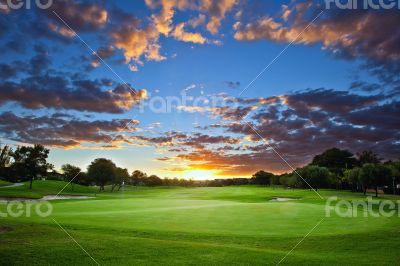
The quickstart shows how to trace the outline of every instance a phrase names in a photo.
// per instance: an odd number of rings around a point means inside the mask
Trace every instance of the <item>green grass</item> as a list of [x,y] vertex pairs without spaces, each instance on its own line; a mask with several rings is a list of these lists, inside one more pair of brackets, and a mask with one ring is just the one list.
[[0,197],[21,198],[30,198],[37,199],[41,198],[46,195],[53,194],[57,194],[62,190],[62,194],[86,194],[91,195],[97,192],[98,190],[94,188],[74,184],[73,186],[67,182],[55,181],[34,181],[33,183],[32,190],[29,189],[29,182],[24,182],[24,185],[16,187],[0,189]]
[[12,184],[6,181],[0,180],[0,187],[9,185]]
[[[276,265],[325,215],[325,201],[309,190],[289,190],[250,186],[233,186],[218,188],[129,188],[119,192],[97,194],[97,199],[53,201],[53,214],[46,218],[36,217],[0,218],[0,256],[2,265],[41,265],[45,264],[82,265],[95,264],[53,221],[60,223],[101,265],[249,265]],[[325,218],[282,263],[282,265],[394,265],[400,261],[399,248],[400,219],[397,215],[390,218],[365,218],[361,215],[357,218],[343,218],[335,216]],[[27,187],[10,188],[7,195],[33,195],[56,194],[66,183],[53,181],[34,182],[34,191],[27,191]],[[322,197],[337,196],[341,199],[366,200],[362,195],[343,191],[320,190]],[[74,193],[93,195],[97,189],[77,186]],[[303,198],[299,201],[281,202],[270,202],[271,197],[284,197]],[[4,211],[6,206],[0,204],[0,210]],[[388,195],[387,199],[400,199]],[[73,193],[67,189],[66,194]]]

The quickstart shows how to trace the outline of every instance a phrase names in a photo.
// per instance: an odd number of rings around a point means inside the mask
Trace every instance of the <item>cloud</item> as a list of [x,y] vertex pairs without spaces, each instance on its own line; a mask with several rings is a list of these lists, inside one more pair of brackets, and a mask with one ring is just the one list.
[[99,48],[96,52],[96,54],[93,54],[91,58],[91,67],[95,68],[99,66],[101,64],[101,60],[105,60],[115,55],[115,49],[113,46],[109,45],[108,46],[102,47]]
[[206,26],[207,30],[211,33],[213,34],[217,34],[221,25],[221,22],[225,17],[228,12],[232,10],[232,8],[239,2],[236,0],[219,0],[215,1],[211,0],[202,0],[201,2],[200,0],[200,5],[199,10],[204,11],[202,12],[207,12],[210,18]]
[[232,88],[230,89],[235,89],[239,88],[241,83],[238,81],[226,81],[225,83],[227,87]]
[[[128,142],[121,133],[135,131],[139,121],[127,119],[102,120],[86,121],[78,119],[69,115],[37,116],[18,116],[10,112],[5,112],[0,114],[0,121],[1,135],[9,139],[23,143],[36,144],[36,143],[54,147],[71,148],[81,147],[84,143],[101,144],[114,144],[122,142]],[[129,122],[129,128],[125,127]]]
[[202,14],[199,14],[198,16],[189,20],[188,23],[192,28],[196,28],[201,25],[205,23],[206,21],[206,15]]
[[176,39],[181,41],[195,43],[199,44],[203,44],[208,40],[199,33],[193,33],[184,31],[185,23],[179,23],[175,28],[173,32],[172,31],[172,36]]
[[[50,8],[43,11],[48,17],[52,21],[49,25],[50,29],[56,31],[64,36],[70,37],[74,36],[73,32],[68,28],[71,28],[77,32],[90,32],[95,31],[102,27],[106,24],[108,18],[108,14],[107,10],[100,6],[95,4],[85,3],[78,3],[73,1],[65,0],[58,0],[53,3]],[[63,22],[58,18],[58,16],[67,23],[69,27],[65,26]]]
[[[397,159],[400,151],[400,135],[398,131],[400,106],[398,96],[380,93],[372,95],[358,94],[351,92],[320,88],[296,92],[266,99],[237,99],[242,104],[235,108],[221,107],[212,109],[190,110],[195,111],[209,112],[213,111],[223,117],[225,121],[200,128],[208,132],[224,130],[227,135],[234,139],[241,139],[240,143],[229,143],[225,142],[224,146],[216,145],[206,145],[204,139],[185,151],[177,151],[175,155],[167,157],[171,161],[183,159],[188,166],[198,169],[216,170],[218,175],[247,176],[260,169],[276,172],[292,171],[272,150],[271,145],[294,167],[298,167],[310,162],[315,155],[329,148],[336,147],[349,150],[354,153],[369,149],[379,154],[386,159]],[[245,122],[239,118],[251,109]],[[182,147],[182,141],[171,147]],[[261,137],[268,141],[267,145]]]
[[113,45],[119,49],[122,49],[125,59],[126,63],[134,62],[137,64],[142,65],[143,64],[142,60],[143,56],[146,60],[159,61],[166,59],[164,56],[160,55],[160,46],[158,42],[159,38],[159,32],[152,24],[144,28],[139,28],[137,23],[132,23],[132,19],[122,24],[111,32],[110,34],[113,41]]
[[[169,131],[160,136],[154,137],[143,136],[139,135],[132,137],[131,140],[140,144],[151,145],[155,146],[156,148],[160,148],[168,146],[180,151],[184,150],[185,151],[189,149],[201,149],[205,147],[205,145],[230,144],[238,144],[241,140],[227,136],[212,136],[207,134],[197,133],[191,133],[193,134],[179,132],[175,131]],[[174,150],[170,148],[169,151]]]
[[160,33],[166,36],[168,36],[172,29],[172,25],[173,21],[172,21],[175,11],[174,12],[174,7],[179,4],[179,2],[185,3],[184,2],[186,1],[178,1],[164,0],[158,1],[150,0],[146,0],[145,2],[149,7],[153,8],[153,9],[161,6],[161,10],[159,14],[154,14],[151,16],[156,29]]
[[[198,1],[180,0],[145,0],[146,5],[153,9],[157,8],[161,8],[161,11],[157,14],[153,14],[152,17],[153,22],[160,33],[166,36],[172,31],[173,19],[175,13],[175,9],[182,10],[192,10],[208,14],[209,19],[206,25],[206,29],[213,34],[217,34],[221,25],[221,21],[225,18],[226,14],[233,9],[233,8],[238,2],[238,0],[202,0]],[[206,22],[206,14],[199,14],[197,18],[189,20],[188,23],[194,28]]]
[[[71,109],[81,111],[117,113],[122,113],[132,108],[141,101],[147,98],[147,90],[133,90],[130,85],[118,84],[111,90],[108,87],[110,83],[104,83],[105,80],[93,80],[83,79],[66,73],[50,74],[50,72],[42,70],[41,73],[34,73],[35,75],[23,77],[18,81],[11,81],[5,80],[0,83],[0,104],[4,104],[10,102],[15,102],[28,109],[52,108],[57,109]],[[33,65],[37,65],[36,61]]]
[[400,12],[397,10],[385,10],[384,12],[377,10],[344,10],[332,9],[327,11],[312,23],[309,22],[314,19],[321,10],[317,5],[313,5],[309,0],[304,2],[298,2],[291,7],[284,7],[282,20],[277,19],[272,16],[265,16],[249,23],[237,23],[235,28],[236,32],[234,38],[240,41],[251,41],[264,39],[278,42],[282,42],[304,44],[310,44],[321,43],[324,49],[329,51],[339,57],[350,59],[357,58],[362,58],[368,62],[375,66],[389,66],[391,63],[398,71],[399,67],[398,64],[400,57],[400,30],[397,26],[400,22]]

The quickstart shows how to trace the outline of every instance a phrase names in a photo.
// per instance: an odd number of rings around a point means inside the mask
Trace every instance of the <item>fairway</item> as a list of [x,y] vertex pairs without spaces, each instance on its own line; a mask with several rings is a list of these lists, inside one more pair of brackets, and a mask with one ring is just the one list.
[[[76,199],[52,201],[53,214],[45,218],[38,217],[0,218],[0,253],[2,265],[15,264],[20,265],[69,264],[88,265],[96,263],[71,239],[75,239],[100,265],[149,265],[153,264],[178,265],[224,264],[229,265],[276,265],[279,261],[283,265],[319,265],[323,264],[350,265],[368,264],[375,265],[394,265],[400,260],[398,235],[400,231],[400,218],[396,215],[390,218],[381,217],[377,218],[370,217],[344,218],[333,215],[325,217],[325,201],[311,190],[290,190],[251,186],[236,186],[213,188],[146,188],[128,187],[119,192],[96,194],[96,190],[75,185],[75,192],[92,196],[97,195],[94,199]],[[65,183],[54,181],[37,181],[33,191],[27,194],[39,197],[55,191]],[[320,194],[325,198],[333,195],[348,199],[364,199],[360,194],[323,189]],[[0,190],[0,195],[24,195],[27,185]],[[301,200],[281,202],[269,201],[274,197],[302,198]],[[73,193],[68,186],[65,193]],[[0,207],[4,211],[4,202]]]

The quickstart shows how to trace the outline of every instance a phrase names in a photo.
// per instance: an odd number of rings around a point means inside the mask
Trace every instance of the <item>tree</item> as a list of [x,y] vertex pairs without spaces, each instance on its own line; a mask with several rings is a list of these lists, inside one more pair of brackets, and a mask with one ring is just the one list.
[[96,158],[89,166],[87,172],[88,177],[95,181],[96,185],[98,185],[100,191],[104,191],[104,186],[108,183],[115,179],[116,167],[116,166],[111,160],[103,158]]
[[147,174],[139,170],[134,170],[132,174],[130,179],[130,183],[133,185],[139,185],[147,176]]
[[362,166],[359,177],[360,181],[363,186],[364,194],[365,196],[367,187],[371,186],[375,188],[376,196],[377,198],[378,196],[378,188],[386,183],[390,177],[391,172],[389,168],[381,164],[373,164],[367,163]]
[[327,150],[321,154],[314,157],[311,164],[319,166],[328,168],[330,172],[334,173],[337,181],[337,185],[343,186],[343,173],[345,169],[350,169],[357,165],[357,160],[352,153],[346,150],[341,150],[337,148],[333,148]]
[[304,185],[305,187],[309,187],[312,189],[318,190],[318,188],[324,187],[328,185],[329,183],[330,172],[329,172],[328,168],[324,167],[320,167],[315,165],[311,165],[307,166],[297,170],[297,173],[305,180]]
[[29,188],[32,189],[32,184],[34,179],[47,174],[47,169],[52,169],[52,165],[47,163],[48,153],[49,155],[49,149],[47,149],[42,145],[37,144],[33,146],[21,146],[16,149],[12,154],[14,161],[12,165],[13,170],[20,178],[25,179],[30,181],[30,185]]
[[358,161],[361,166],[368,163],[375,164],[376,164],[380,163],[382,159],[376,154],[370,150],[366,151],[362,151],[361,153],[357,153]]
[[130,177],[127,169],[122,169],[124,168],[117,167],[115,170],[115,176],[113,181],[112,190],[113,192],[116,186],[118,186],[118,191],[119,191],[121,187],[129,178]]
[[162,179],[155,175],[152,175],[144,179],[145,184],[149,186],[161,186],[163,183]]
[[394,161],[396,162],[392,162],[388,163],[387,167],[391,170],[392,182],[393,195],[394,194],[396,194],[396,189],[395,182],[396,178],[399,178],[400,176],[400,161]]
[[8,145],[3,146],[5,147],[0,148],[0,178],[3,178],[8,177],[9,174],[8,169],[9,164],[10,166],[12,151]]
[[252,181],[254,184],[263,185],[270,185],[274,176],[274,174],[267,172],[261,170],[261,171],[256,172],[252,177]]
[[359,189],[360,180],[359,178],[361,169],[358,167],[356,167],[352,169],[348,169],[344,171],[344,176],[346,180],[346,182],[350,184],[352,187],[352,191],[358,191]]
[[73,192],[74,188],[73,184],[77,182],[79,178],[80,172],[81,174],[81,170],[79,167],[71,165],[72,164],[64,164],[66,165],[62,165],[61,169],[63,172],[64,181],[69,182],[70,182],[72,189]]

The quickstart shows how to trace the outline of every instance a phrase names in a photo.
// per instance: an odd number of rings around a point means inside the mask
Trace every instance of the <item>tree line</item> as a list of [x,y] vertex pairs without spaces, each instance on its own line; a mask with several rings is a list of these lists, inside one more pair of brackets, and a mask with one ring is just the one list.
[[245,185],[250,184],[272,186],[281,186],[293,188],[311,188],[315,189],[326,188],[347,189],[353,191],[366,193],[368,189],[374,189],[377,197],[380,188],[386,192],[396,194],[396,179],[400,178],[400,161],[383,161],[379,156],[371,151],[364,151],[355,155],[348,151],[335,148],[329,149],[314,157],[311,163],[288,173],[277,175],[261,170],[257,172],[250,178],[235,178],[208,180],[193,180],[173,178],[161,178],[156,175],[149,175],[137,169],[130,174],[127,169],[118,167],[113,161],[105,158],[98,158],[92,161],[85,171],[76,166],[69,164],[62,165],[60,173],[55,170],[53,165],[46,162],[50,151],[41,145],[19,146],[14,150],[7,146],[0,147],[0,178],[10,182],[20,182],[29,181],[31,189],[34,179],[62,180],[70,183],[73,189],[74,184],[87,185],[97,185],[100,191],[104,191],[106,186],[109,186],[111,191],[119,191],[123,185],[144,186],[183,186],[187,187],[204,186],[216,186]]
[[337,148],[332,148],[314,157],[311,163],[290,173],[286,173],[281,175],[276,175],[264,171],[260,171],[254,174],[252,178],[257,184],[266,185],[281,185],[286,187],[301,188],[311,188],[317,190],[320,188],[326,188],[345,189],[366,194],[368,189],[373,189],[377,197],[380,189],[389,194],[396,194],[396,183],[400,176],[400,161],[384,161],[376,154],[371,151],[364,151],[355,155],[346,150],[341,150]]

